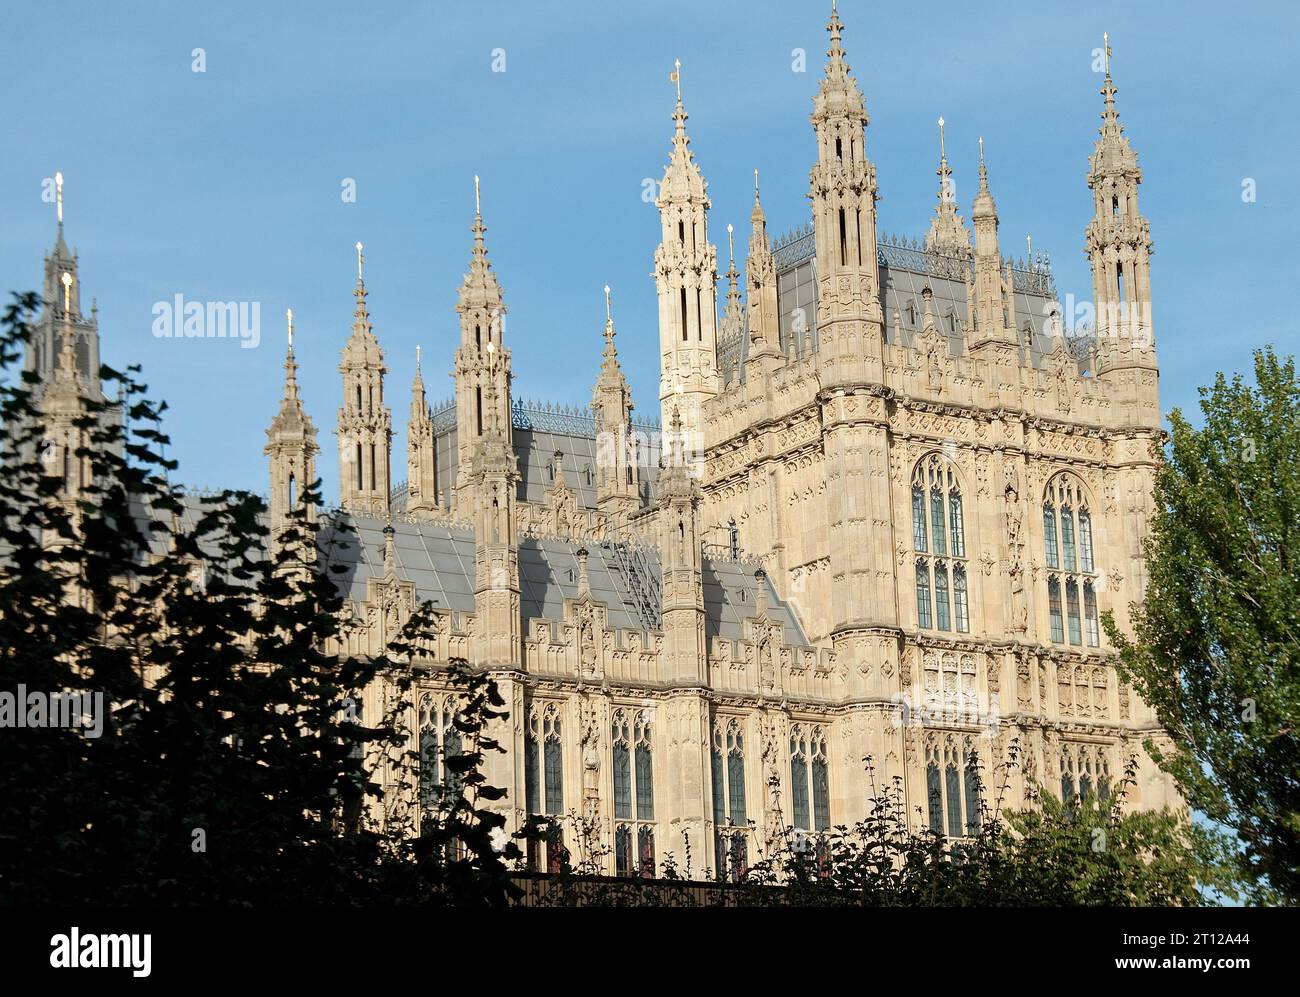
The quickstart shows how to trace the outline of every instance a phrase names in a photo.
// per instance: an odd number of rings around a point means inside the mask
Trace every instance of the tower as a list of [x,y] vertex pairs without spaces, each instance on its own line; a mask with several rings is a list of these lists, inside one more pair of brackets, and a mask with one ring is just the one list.
[[610,303],[610,290],[607,284],[605,288],[607,315],[604,331],[605,346],[600,374],[595,384],[591,406],[594,415],[597,435],[597,462],[596,497],[598,510],[614,519],[624,519],[639,508],[639,468],[638,447],[631,425],[632,403],[629,386],[619,364],[615,344],[615,332]]
[[830,35],[829,58],[810,119],[817,139],[818,157],[809,177],[816,245],[816,266],[818,282],[817,325],[822,366],[832,379],[851,377],[879,383],[883,378],[882,347],[883,327],[876,249],[876,172],[866,155],[865,130],[869,120],[862,94],[850,73],[841,44],[842,24],[834,7],[827,28]]
[[672,448],[656,484],[658,492],[662,630],[661,675],[669,690],[664,713],[669,736],[666,747],[667,794],[675,803],[668,848],[681,852],[687,842],[705,856],[712,838],[706,801],[712,797],[710,780],[711,712],[705,690],[708,680],[707,647],[700,520],[700,494],[698,484],[682,454],[682,421],[678,409],[673,409],[666,442]]
[[746,363],[753,380],[757,380],[765,372],[775,368],[782,362],[779,341],[778,309],[775,264],[759,194],[758,169],[754,170],[755,200],[751,215],[751,232],[746,263],[746,296],[748,311],[749,352]]
[[970,298],[973,330],[970,347],[972,356],[1000,363],[1014,363],[1018,361],[1017,338],[1010,319],[1011,303],[1011,278],[1009,273],[1004,277],[998,241],[998,217],[995,203],[988,185],[982,137],[980,143],[979,187],[972,209],[972,219],[975,231],[975,242],[973,258],[974,271],[973,282],[967,287]]
[[897,628],[896,567],[887,528],[890,514],[890,424],[884,396],[883,329],[876,242],[876,171],[865,155],[865,130],[868,120],[863,97],[849,72],[841,42],[842,25],[834,6],[827,28],[830,35],[829,60],[814,101],[813,122],[818,154],[809,179],[815,231],[818,336],[817,357],[826,488],[829,565],[830,636],[845,660],[862,662],[849,675],[864,674],[869,667],[862,658],[880,639]]
[[716,350],[717,334],[717,256],[715,247],[708,242],[707,215],[710,203],[705,182],[691,152],[685,126],[687,117],[681,98],[679,61],[671,78],[677,85],[677,102],[673,118],[675,125],[671,154],[660,187],[657,203],[661,222],[661,240],[655,251],[655,279],[657,288],[661,350],[661,376],[660,393],[662,425],[668,426],[674,408],[680,413],[684,433],[694,448],[702,448],[700,408],[704,400],[715,395],[719,387]]
[[64,297],[57,314],[60,320],[57,329],[60,347],[51,379],[38,399],[43,431],[41,458],[45,474],[60,479],[58,496],[75,520],[79,501],[92,479],[91,457],[86,453],[94,444],[91,430],[79,424],[86,414],[88,384],[78,369],[74,345],[77,335],[71,298],[74,281],[68,270],[60,274]]
[[103,400],[100,378],[100,349],[96,309],[93,304],[88,317],[81,310],[78,259],[65,242],[63,228],[63,175],[55,173],[57,222],[56,239],[53,249],[44,259],[43,308],[33,328],[32,339],[25,356],[25,369],[40,375],[41,382],[33,392],[38,398],[54,379],[59,369],[64,337],[70,337],[73,363],[72,370],[87,396],[96,401]]
[[386,517],[389,511],[391,440],[391,414],[384,398],[384,357],[368,316],[363,275],[363,247],[359,241],[356,246],[358,275],[354,294],[356,301],[352,331],[343,351],[339,371],[343,376],[343,403],[338,416],[340,506],[351,512]]
[[454,371],[457,419],[457,450],[456,501],[458,506],[467,498],[473,475],[474,456],[484,442],[503,444],[506,452],[511,454],[512,436],[510,382],[510,352],[503,343],[505,307],[501,288],[487,255],[479,191],[479,179],[475,176],[475,217],[471,230],[473,237],[470,265],[459,292],[456,308],[459,315],[461,340],[455,355]]
[[[290,516],[301,502],[303,489],[311,486],[316,480],[315,459],[319,452],[316,428],[302,405],[296,378],[297,365],[295,360],[293,314],[291,308],[287,313],[288,343],[284,366],[284,386],[279,410],[266,431],[267,439],[264,453],[269,459],[271,532],[273,544],[278,544],[280,536],[289,525]],[[306,506],[305,513],[307,522],[315,522],[317,509],[313,503]]]
[[407,430],[408,444],[408,492],[406,512],[430,511],[438,507],[434,429],[422,376],[420,347],[416,346],[416,365],[411,392],[411,407]]
[[[1115,102],[1116,89],[1110,73],[1110,50],[1108,34],[1105,38],[1105,77],[1101,91],[1104,98],[1100,135],[1090,160],[1087,180],[1094,197],[1094,216],[1086,231],[1086,250],[1091,266],[1098,346],[1103,358],[1118,362],[1120,353],[1149,350],[1154,344],[1151,310],[1150,257],[1153,250],[1148,221],[1139,212],[1138,191],[1142,178],[1136,155],[1120,124]],[[1121,344],[1111,341],[1128,340]]]

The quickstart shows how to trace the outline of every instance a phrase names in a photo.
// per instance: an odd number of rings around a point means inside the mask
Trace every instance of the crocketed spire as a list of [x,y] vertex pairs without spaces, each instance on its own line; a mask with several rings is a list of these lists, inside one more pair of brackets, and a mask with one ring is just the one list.
[[970,250],[970,235],[957,212],[955,189],[952,180],[952,172],[947,161],[944,134],[944,120],[941,116],[938,120],[940,143],[940,158],[937,173],[939,177],[938,204],[925,240],[925,251],[950,255],[963,255]]
[[501,309],[503,297],[501,288],[488,257],[485,240],[486,229],[481,215],[480,184],[479,177],[475,176],[475,198],[476,202],[474,221],[470,231],[473,235],[470,264],[459,292],[457,307],[459,312],[474,308]]

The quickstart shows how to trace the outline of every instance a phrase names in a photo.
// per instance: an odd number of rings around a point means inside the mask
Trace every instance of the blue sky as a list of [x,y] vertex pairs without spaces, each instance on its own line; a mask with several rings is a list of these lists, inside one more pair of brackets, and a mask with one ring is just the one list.
[[[807,221],[807,173],[815,151],[808,116],[824,58],[829,3],[519,3],[107,4],[8,3],[0,47],[7,149],[0,161],[0,268],[5,290],[37,288],[56,220],[40,186],[57,168],[66,176],[66,237],[80,251],[83,298],[97,297],[105,362],[142,362],[151,391],[172,406],[168,425],[185,482],[265,490],[264,431],[280,397],[284,308],[294,308],[304,397],[320,431],[326,497],[335,495],[338,357],[352,318],[355,241],[365,242],[372,318],[389,359],[396,479],[404,476],[405,428],[416,344],[423,345],[430,395],[450,395],[456,292],[468,259],[474,173],[481,175],[490,252],[505,291],[517,396],[586,404],[598,367],[605,283],[612,284],[620,350],[641,416],[657,413],[657,327],[651,267],[658,223],[641,181],[660,177],[668,152],[674,92],[666,75],[680,57],[690,134],[712,195],[711,232],[725,266],[726,222],[734,222],[743,254],[756,166],[773,233]],[[936,117],[944,115],[961,210],[969,218],[979,135],[984,135],[1005,252],[1023,253],[1026,233],[1052,254],[1060,293],[1091,298],[1082,246],[1091,200],[1083,177],[1102,109],[1091,53],[1110,30],[1120,111],[1145,173],[1141,204],[1156,242],[1152,281],[1163,407],[1195,407],[1196,389],[1218,370],[1248,370],[1251,349],[1266,342],[1295,353],[1296,332],[1286,295],[1300,284],[1293,166],[1300,158],[1292,49],[1299,17],[1291,5],[964,3],[880,5],[844,0],[845,50],[869,102],[868,153],[878,167],[880,231],[922,236],[935,203]],[[155,340],[152,305],[181,294],[190,299],[262,302],[262,347],[251,350],[225,340]],[[807,50],[807,72],[791,71],[793,48]],[[193,48],[205,49],[206,73],[191,72]],[[356,180],[356,203],[340,198],[344,177]],[[1242,203],[1243,179],[1256,181],[1257,202]],[[493,49],[505,49],[505,72],[492,73]]]

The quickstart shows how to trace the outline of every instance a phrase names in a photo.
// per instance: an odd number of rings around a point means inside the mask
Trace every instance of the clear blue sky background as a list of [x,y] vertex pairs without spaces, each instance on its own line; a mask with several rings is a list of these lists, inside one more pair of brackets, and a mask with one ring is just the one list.
[[[753,167],[760,167],[770,228],[779,233],[808,219],[807,179],[814,148],[808,117],[824,58],[829,3],[311,3],[8,3],[0,45],[6,151],[0,158],[0,268],[5,290],[36,288],[54,232],[54,207],[40,199],[42,178],[66,174],[66,236],[80,251],[84,301],[98,297],[105,362],[141,362],[154,394],[167,399],[182,481],[265,490],[264,431],[280,396],[284,308],[295,308],[304,399],[320,430],[326,497],[335,495],[339,352],[351,323],[355,241],[365,241],[372,317],[388,356],[395,423],[395,479],[404,476],[406,416],[416,343],[424,346],[426,383],[436,399],[450,394],[456,292],[468,258],[473,173],[481,174],[490,252],[506,292],[517,395],[586,404],[598,365],[605,282],[613,286],[620,350],[642,416],[657,413],[657,325],[651,262],[659,223],[641,196],[643,177],[660,177],[669,150],[672,59],[680,57],[692,144],[711,188],[711,232],[725,265],[725,223],[747,241]],[[881,231],[921,236],[935,204],[936,117],[944,115],[963,215],[969,216],[979,135],[984,135],[1006,251],[1023,254],[1026,233],[1053,256],[1060,292],[1091,298],[1082,245],[1091,202],[1083,177],[1102,109],[1091,53],[1111,31],[1120,110],[1145,172],[1142,201],[1156,244],[1153,277],[1163,407],[1195,407],[1196,389],[1219,371],[1248,370],[1251,348],[1269,342],[1295,353],[1296,320],[1286,302],[1299,284],[1294,166],[1300,160],[1293,61],[1298,17],[1292,4],[977,3],[881,4],[844,0],[845,49],[869,102],[868,153],[879,169]],[[251,351],[224,340],[157,340],[151,335],[152,305],[180,293],[191,299],[262,301],[263,346]],[[808,51],[807,73],[791,72],[793,48]],[[340,182],[356,179],[357,203],[342,203]],[[191,72],[192,48],[206,49],[206,73]],[[1241,183],[1254,178],[1259,201],[1243,204]],[[506,73],[490,71],[495,48],[506,50]]]

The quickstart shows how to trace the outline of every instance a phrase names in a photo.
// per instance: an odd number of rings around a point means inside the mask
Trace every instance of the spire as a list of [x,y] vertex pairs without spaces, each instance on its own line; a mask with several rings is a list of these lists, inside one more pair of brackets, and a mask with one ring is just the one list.
[[[280,407],[266,431],[267,441],[263,452],[270,460],[270,512],[273,538],[288,525],[288,517],[301,502],[302,490],[315,482],[315,458],[319,451],[316,428],[303,407],[296,378],[297,368],[294,349],[294,326],[292,309],[286,309],[287,345],[284,363],[284,382]],[[307,511],[309,521],[314,518],[315,510],[311,507]]]
[[726,314],[740,314],[740,293],[738,287],[738,279],[739,275],[735,263],[734,238],[734,230],[732,224],[728,223],[727,227],[729,251],[729,267],[726,273],[728,284]]
[[293,312],[291,308],[286,310],[287,330],[287,348],[283,365],[284,379],[280,409],[268,430],[268,436],[273,440],[302,440],[309,436],[314,441],[316,433],[312,422],[305,412],[301,400],[296,375],[298,369],[294,348],[294,327]]
[[350,352],[355,361],[361,363],[382,363],[382,354],[368,314],[367,293],[363,276],[363,245],[359,240],[355,246],[357,258],[357,282],[353,293],[355,298],[354,315],[351,334],[345,348],[345,363]]
[[352,331],[343,349],[338,370],[343,376],[343,403],[338,413],[339,485],[340,504],[350,512],[376,515],[387,514],[390,498],[391,414],[384,397],[384,377],[387,371],[382,350],[369,318],[363,268],[364,264],[363,246],[359,241],[356,245],[357,263],[356,301]]
[[65,257],[68,255],[67,248],[63,234],[63,174],[59,171],[55,172],[57,229],[56,240],[56,253]]
[[638,452],[636,440],[631,428],[632,403],[630,389],[617,358],[610,288],[605,284],[606,320],[604,330],[605,348],[601,370],[594,387],[591,408],[595,417],[597,437],[596,486],[597,509],[611,518],[625,518],[640,507]]
[[840,378],[858,382],[865,378],[883,378],[883,361],[880,355],[884,340],[876,238],[876,173],[866,151],[866,130],[869,120],[862,93],[850,72],[842,44],[842,25],[834,5],[827,28],[830,37],[829,60],[813,101],[811,120],[817,140],[817,159],[810,173],[810,191],[816,246],[816,272],[819,283],[816,343],[828,384]]
[[777,302],[775,282],[775,264],[766,228],[765,216],[760,199],[758,170],[754,169],[755,199],[751,217],[752,227],[746,264],[749,346],[747,365],[750,359],[766,358],[761,366],[765,368],[778,366],[779,358],[779,331],[777,321]]
[[[1111,51],[1108,33],[1104,37],[1104,68],[1102,125],[1089,163],[1088,184],[1094,195],[1094,216],[1087,229],[1085,251],[1090,257],[1096,313],[1096,331],[1104,355],[1100,361],[1114,369],[1123,361],[1118,354],[1136,347],[1140,353],[1153,345],[1149,258],[1154,250],[1147,219],[1140,213],[1138,188],[1143,179],[1136,155],[1119,120],[1115,99],[1117,91],[1111,75]],[[1150,363],[1152,358],[1142,357],[1141,363]]]
[[295,360],[293,339],[294,333],[292,308],[288,308],[286,312],[287,324],[287,348],[284,366],[285,374],[284,399],[298,401],[298,388],[296,380],[297,365]]
[[1098,132],[1100,136],[1090,163],[1090,183],[1099,176],[1120,176],[1133,178],[1140,183],[1140,175],[1135,154],[1120,122],[1115,100],[1117,89],[1112,78],[1110,65],[1111,51],[1108,33],[1104,33],[1104,80],[1100,92],[1103,97],[1102,125]]
[[475,202],[474,220],[470,230],[473,235],[469,268],[464,278],[459,294],[457,310],[462,312],[469,308],[503,309],[501,289],[489,259],[485,239],[486,227],[482,221],[480,179],[476,174],[474,178]]
[[945,120],[941,116],[938,120],[940,148],[939,166],[936,172],[939,178],[938,202],[936,211],[925,239],[925,252],[956,256],[964,256],[970,250],[970,235],[957,212],[955,190],[952,179],[952,174],[946,155],[944,132]]
[[422,377],[421,347],[416,345],[416,360],[415,371],[412,384],[412,415],[415,416],[417,409],[427,415],[427,403],[425,387]]
[[841,41],[843,25],[839,18],[835,0],[832,0],[832,11],[831,18],[826,27],[830,37],[830,46],[827,53],[829,60],[826,69],[826,79],[831,80],[849,82],[849,68],[846,61]]
[[708,241],[707,212],[711,206],[704,178],[690,150],[685,126],[686,116],[680,93],[681,67],[678,61],[668,79],[678,86],[671,153],[661,181],[656,205],[661,220],[661,239],[655,251],[654,272],[659,309],[660,357],[660,400],[663,417],[668,418],[667,406],[678,386],[684,386],[683,413],[692,431],[700,429],[700,410],[706,399],[718,393],[717,349],[717,249]]
[[968,307],[974,331],[971,347],[972,355],[1011,361],[1018,339],[1010,320],[1013,315],[1011,273],[1009,267],[1003,271],[998,239],[999,221],[995,203],[989,187],[983,140],[981,136],[980,141],[979,188],[973,204],[972,217],[974,229],[973,279],[968,284]]
[[677,85],[676,105],[672,116],[674,131],[669,161],[661,186],[659,202],[661,206],[668,201],[702,201],[707,209],[709,205],[706,193],[706,186],[699,168],[690,149],[690,139],[685,126],[689,117],[684,108],[681,92],[681,61],[676,59],[674,70],[668,78]]
[[80,302],[81,286],[76,252],[70,250],[64,238],[64,177],[60,171],[54,174],[54,199],[56,207],[56,237],[52,250],[45,254],[43,264],[43,309],[35,324],[32,337],[24,351],[24,367],[38,376],[41,382],[33,387],[34,396],[38,398],[52,382],[61,376],[61,369],[69,359],[71,363],[67,368],[81,392],[94,400],[104,400],[100,378],[100,349],[97,312],[93,307],[89,316],[83,314]]
[[977,222],[982,219],[991,217],[996,224],[997,219],[996,208],[988,183],[988,177],[984,151],[984,140],[980,136],[979,143],[980,154],[979,167],[979,187],[972,211],[972,219]]

